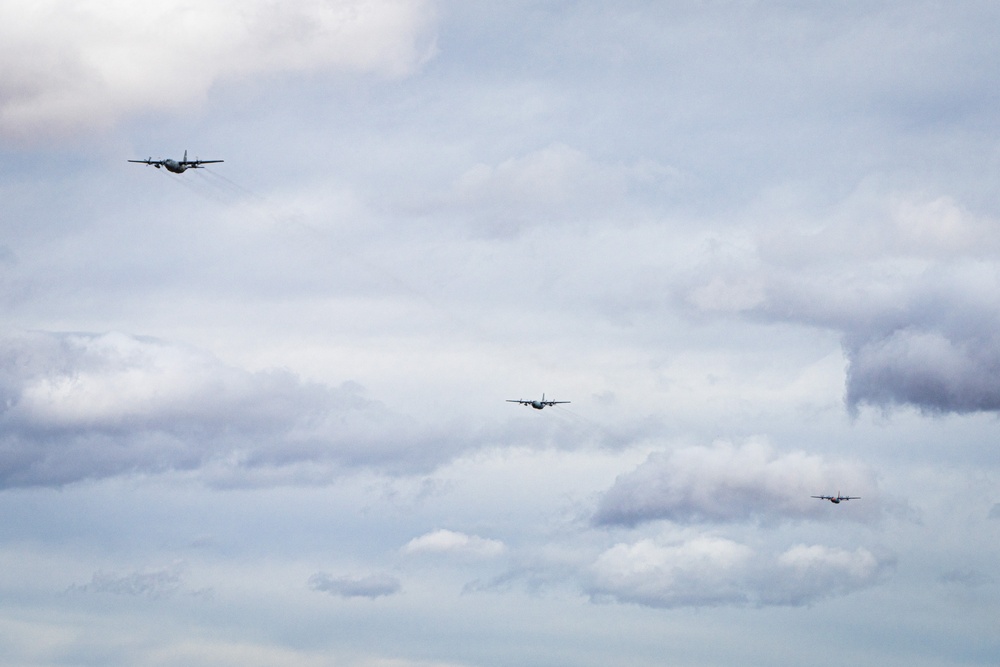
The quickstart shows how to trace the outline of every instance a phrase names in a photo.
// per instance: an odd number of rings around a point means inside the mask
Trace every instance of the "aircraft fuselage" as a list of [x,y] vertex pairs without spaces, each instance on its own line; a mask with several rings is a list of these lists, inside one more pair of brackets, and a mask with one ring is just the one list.
[[164,159],[163,162],[163,166],[169,171],[173,173],[183,173],[189,166],[180,163],[172,159]]

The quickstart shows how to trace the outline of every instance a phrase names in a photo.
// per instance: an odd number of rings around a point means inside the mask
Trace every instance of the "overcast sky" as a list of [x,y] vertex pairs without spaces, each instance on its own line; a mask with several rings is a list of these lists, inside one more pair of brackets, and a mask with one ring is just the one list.
[[[353,0],[0,1],[0,663],[17,667],[508,667],[873,665],[923,667],[1000,664],[1000,189],[1000,6],[990,2],[777,2]],[[225,161],[178,175],[125,160],[182,157]],[[542,397],[572,402],[538,411],[505,401]],[[835,505],[809,496],[841,493],[862,498]]]

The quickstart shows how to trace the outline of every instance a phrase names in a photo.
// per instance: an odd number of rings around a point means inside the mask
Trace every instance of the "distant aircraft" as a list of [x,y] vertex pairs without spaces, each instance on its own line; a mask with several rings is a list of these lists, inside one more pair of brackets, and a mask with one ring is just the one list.
[[839,491],[837,496],[828,496],[824,495],[818,496],[811,496],[812,498],[828,500],[835,504],[839,504],[841,501],[845,501],[853,499],[860,499],[860,497],[840,496]]
[[507,402],[512,402],[517,403],[534,408],[534,409],[541,410],[545,407],[560,404],[570,403],[570,401],[547,401],[546,402],[544,392],[541,400],[534,400],[508,399]]
[[158,168],[164,167],[169,171],[175,173],[182,173],[190,168],[202,168],[201,165],[206,164],[225,162],[222,160],[197,160],[189,161],[187,158],[187,151],[185,150],[183,159],[179,161],[171,159],[152,160],[150,157],[145,160],[128,160],[128,162],[144,164]]

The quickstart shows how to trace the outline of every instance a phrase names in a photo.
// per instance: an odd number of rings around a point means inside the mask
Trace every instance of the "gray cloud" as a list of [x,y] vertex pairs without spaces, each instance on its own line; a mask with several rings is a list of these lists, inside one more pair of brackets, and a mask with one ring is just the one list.
[[[601,498],[593,519],[596,524],[633,526],[645,522],[664,519],[680,523],[741,521],[751,519],[766,521],[828,517],[830,509],[809,496],[842,492],[872,498],[875,488],[873,473],[860,464],[827,461],[821,457],[803,452],[777,453],[768,443],[751,441],[738,445],[721,441],[710,447],[691,447],[653,454],[635,470],[618,476],[614,484]],[[852,514],[853,520],[871,520],[874,510],[863,508],[862,514]]]
[[939,581],[944,584],[962,586],[968,588],[975,588],[990,584],[994,581],[994,578],[988,574],[977,569],[968,567],[949,570],[940,575]]
[[158,598],[167,597],[181,590],[183,573],[185,566],[178,562],[166,567],[142,570],[124,574],[118,573],[96,572],[89,583],[70,587],[70,592],[86,592]]
[[37,333],[0,339],[0,486],[58,485],[89,478],[203,468],[210,469],[218,484],[288,481],[326,481],[341,467],[376,467],[388,470],[426,469],[450,457],[464,441],[443,438],[363,396],[359,386],[349,383],[333,387],[303,381],[288,371],[250,372],[231,367],[202,352],[161,341],[118,334],[56,334]]
[[401,589],[401,583],[396,577],[384,573],[361,576],[348,576],[334,577],[328,574],[320,572],[311,576],[308,581],[309,588],[318,592],[322,592],[345,598],[362,597],[372,599],[397,594]]
[[728,237],[736,258],[728,257],[726,266],[710,267],[689,285],[679,288],[684,301],[701,313],[737,315],[756,320],[791,322],[840,331],[847,365],[845,400],[852,413],[867,404],[885,409],[908,404],[928,413],[1000,411],[1000,307],[1000,247],[995,240],[996,221],[971,213],[951,198],[883,193],[864,186],[823,219],[806,224],[774,225],[751,236],[734,232]]

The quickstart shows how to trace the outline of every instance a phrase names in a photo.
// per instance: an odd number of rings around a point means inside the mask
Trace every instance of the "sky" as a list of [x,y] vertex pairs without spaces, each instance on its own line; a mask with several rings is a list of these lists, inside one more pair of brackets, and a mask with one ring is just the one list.
[[[1000,165],[1000,7],[991,2],[729,2],[508,0],[189,0],[0,1],[0,663],[14,667],[495,667],[901,665],[920,667],[994,665],[1000,662],[1000,197],[994,184]],[[126,161],[182,157],[225,161],[179,175]],[[506,401],[544,396],[564,403],[539,411]],[[860,496],[836,505],[810,496]]]

